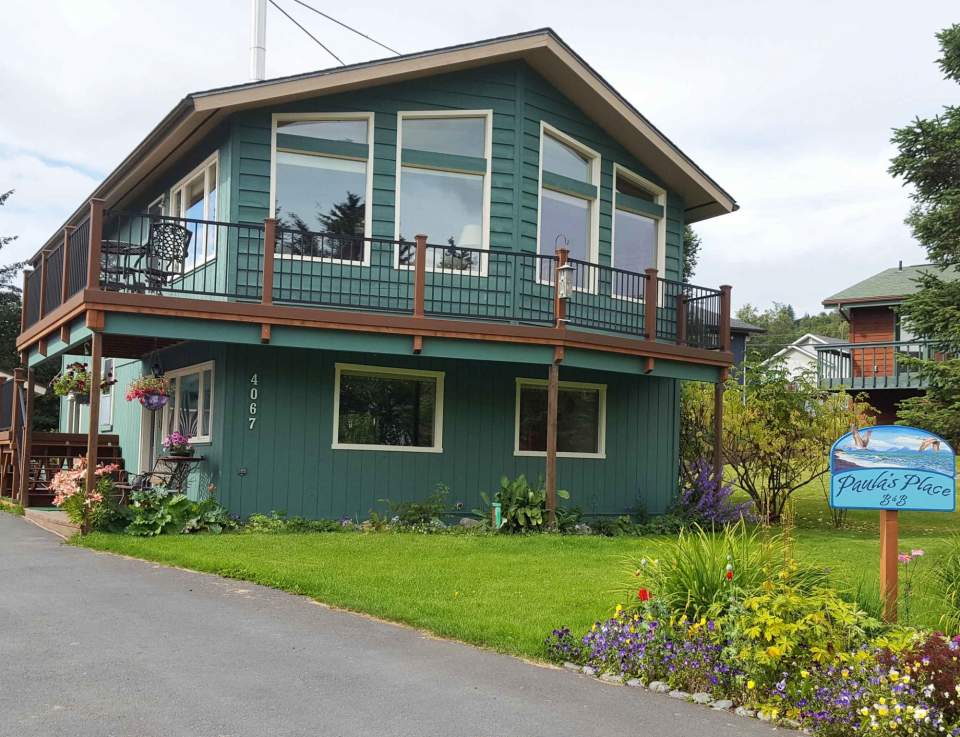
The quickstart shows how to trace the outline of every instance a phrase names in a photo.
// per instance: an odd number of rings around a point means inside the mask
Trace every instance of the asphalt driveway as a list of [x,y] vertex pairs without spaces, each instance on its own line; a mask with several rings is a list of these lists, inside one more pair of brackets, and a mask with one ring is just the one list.
[[588,736],[747,737],[773,734],[767,725],[638,690],[603,684],[593,679],[431,637],[418,631],[327,608],[307,599],[253,585],[71,547],[25,521],[0,512],[0,737],[252,737],[338,735]]

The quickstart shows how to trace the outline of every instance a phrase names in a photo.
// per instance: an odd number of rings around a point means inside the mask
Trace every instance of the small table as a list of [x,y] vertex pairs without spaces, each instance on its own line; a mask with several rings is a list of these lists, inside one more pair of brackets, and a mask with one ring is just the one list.
[[142,260],[149,255],[149,245],[120,241],[104,240],[101,244],[101,270],[104,288],[111,291],[122,291],[141,292],[145,291],[145,285],[139,279],[142,275]]

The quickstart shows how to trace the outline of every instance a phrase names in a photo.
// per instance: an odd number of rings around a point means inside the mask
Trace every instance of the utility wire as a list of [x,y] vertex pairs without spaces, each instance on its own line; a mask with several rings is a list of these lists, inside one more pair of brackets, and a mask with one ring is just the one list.
[[270,4],[274,6],[278,10],[300,29],[329,54],[338,61],[340,65],[345,66],[344,62],[326,46],[280,6],[273,0],[269,0]]
[[293,1],[350,31],[395,54],[401,56],[400,52],[378,41],[356,29],[317,9],[301,0],[293,0]]

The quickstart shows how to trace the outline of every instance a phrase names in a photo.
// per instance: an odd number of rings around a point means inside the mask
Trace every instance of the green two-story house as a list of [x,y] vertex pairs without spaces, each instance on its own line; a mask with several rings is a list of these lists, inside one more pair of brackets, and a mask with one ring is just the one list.
[[[552,32],[544,30],[367,63],[194,93],[184,98],[43,245],[25,276],[25,311],[18,347],[26,364],[84,362],[99,381],[110,374],[118,383],[90,396],[88,405],[63,399],[60,431],[85,434],[94,449],[100,434],[117,436],[130,473],[153,469],[169,432],[190,434],[196,454],[191,482],[194,494],[212,486],[221,501],[236,514],[281,510],[310,517],[365,517],[380,499],[424,498],[440,483],[468,510],[504,476],[543,477],[589,514],[614,514],[638,507],[662,513],[677,491],[679,381],[718,382],[731,362],[729,288],[700,288],[681,282],[683,226],[736,210],[734,200]],[[167,405],[152,410],[124,398],[129,382],[150,374],[169,384]]]

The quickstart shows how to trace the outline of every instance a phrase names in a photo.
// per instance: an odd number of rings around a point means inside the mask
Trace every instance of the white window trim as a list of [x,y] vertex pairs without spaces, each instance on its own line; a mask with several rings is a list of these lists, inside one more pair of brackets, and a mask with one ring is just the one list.
[[[560,389],[588,389],[597,390],[599,394],[598,435],[598,453],[557,452],[557,457],[566,458],[605,459],[607,385],[594,383],[560,381],[559,385]],[[546,457],[546,451],[539,451],[521,450],[519,446],[520,440],[520,400],[521,388],[525,386],[546,387],[549,383],[544,379],[518,378],[516,379],[515,402],[514,456],[533,457]]]
[[[574,149],[591,160],[591,176],[592,184],[597,187],[597,196],[591,200],[577,195],[569,195],[591,202],[590,241],[588,248],[587,261],[593,264],[599,264],[600,199],[601,189],[601,157],[600,153],[541,119],[540,126],[538,175],[536,247],[538,255],[553,256],[554,253],[545,254],[540,251],[541,234],[543,183],[543,149],[544,137],[549,136]],[[594,293],[597,291],[597,270],[591,269],[591,279],[587,288],[574,287],[575,291]],[[540,281],[540,271],[538,268],[538,283],[553,283]]]
[[[399,241],[400,235],[401,186],[402,174],[402,131],[404,119],[444,119],[470,117],[475,118],[484,117],[484,155],[486,166],[483,182],[483,198],[481,216],[481,250],[489,251],[492,174],[492,145],[493,109],[481,109],[477,110],[449,110],[397,111],[397,125],[395,185],[394,241]],[[399,261],[399,246],[394,252],[394,269],[412,270],[415,266],[400,266]],[[487,258],[481,256],[481,268],[476,276],[487,277]],[[462,273],[454,270],[431,268],[426,270],[439,272]],[[432,235],[427,233],[428,239]],[[437,171],[448,171],[441,169]]]
[[[442,453],[444,380],[445,372],[435,371],[365,365],[361,364],[335,363],[335,372],[333,410],[333,431],[331,448],[338,450],[369,450],[380,451]],[[434,378],[436,382],[436,393],[434,419],[434,445],[429,447],[341,443],[338,439],[339,424],[341,376],[342,372],[379,375],[396,378]]]
[[[110,406],[110,412],[108,422],[99,424],[99,430],[113,430],[116,394],[116,384],[109,386]],[[103,358],[101,365],[101,375],[104,381],[107,379],[107,375],[106,366],[108,361],[111,363],[113,376],[115,379],[116,369],[116,363],[114,358]],[[103,405],[103,396],[107,393],[101,388],[101,408]]]
[[[198,409],[198,429],[202,423],[202,416],[206,409],[203,396],[203,373],[207,370],[211,371],[210,378],[211,383],[210,398],[210,424],[207,435],[197,435],[191,437],[191,445],[208,444],[212,442],[214,418],[214,410],[216,405],[215,388],[215,361],[207,361],[198,364],[166,371],[164,377],[168,379],[172,379],[192,374],[200,374]],[[166,424],[165,420],[167,411],[173,413],[172,431],[178,431],[180,383],[178,380],[177,387],[170,400],[162,411],[164,415],[160,426],[165,428]]]
[[[666,225],[667,193],[665,189],[620,164],[615,163],[613,169],[612,189],[613,203],[611,222],[611,267],[615,268],[617,193],[616,183],[618,175],[628,180],[654,197],[654,202],[664,208],[664,213],[663,217],[644,216],[657,221],[656,252],[656,263],[658,271],[660,277],[665,277]],[[610,293],[614,299],[643,303],[643,299]]]
[[[209,199],[208,195],[210,187],[209,168],[215,164],[217,181],[213,183],[216,188],[217,208],[218,217],[222,210],[220,179],[221,179],[221,168],[219,162],[219,151],[214,151],[211,155],[173,186],[167,194],[168,199],[165,205],[168,216],[177,219],[186,218],[184,209],[185,198],[181,196],[180,203],[180,211],[172,213],[171,209],[177,201],[175,194],[191,181],[202,174],[204,178],[204,189],[203,212],[201,220],[209,220]],[[186,269],[186,263],[183,276],[199,268],[216,259],[219,249],[219,244],[216,245],[216,251],[212,256],[207,253],[207,244],[206,231],[204,228],[204,251],[202,259],[198,259]],[[157,200],[163,200],[162,196],[150,204],[156,204]],[[215,237],[218,235],[215,230]]]
[[[278,123],[316,121],[351,121],[362,120],[367,122],[367,136],[368,154],[366,166],[365,215],[364,229],[365,235],[363,260],[359,261],[313,256],[296,256],[289,254],[276,254],[276,258],[286,258],[301,261],[318,261],[337,264],[357,266],[370,266],[373,221],[373,195],[375,132],[375,114],[371,112],[348,112],[344,113],[276,113],[272,115],[271,127],[269,218],[276,218],[277,150],[276,142]],[[346,160],[357,161],[361,160],[350,158]],[[333,159],[338,157],[326,155]]]

